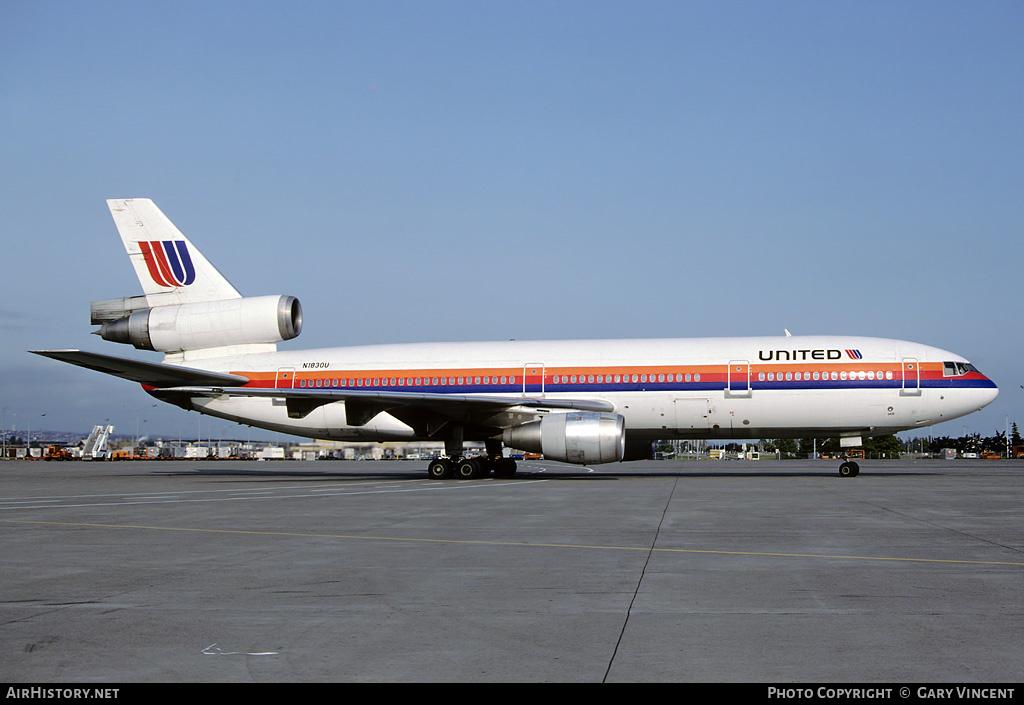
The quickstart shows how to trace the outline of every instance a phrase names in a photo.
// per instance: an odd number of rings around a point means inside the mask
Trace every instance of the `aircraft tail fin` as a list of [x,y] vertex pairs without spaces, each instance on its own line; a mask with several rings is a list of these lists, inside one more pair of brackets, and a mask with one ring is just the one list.
[[111,199],[107,203],[144,292],[143,296],[93,301],[90,308],[91,322],[102,327],[96,333],[105,340],[132,345],[139,349],[161,351],[180,360],[274,351],[277,342],[294,338],[301,329],[301,308],[294,297],[268,296],[244,298],[227,280],[149,199]]
[[109,199],[107,203],[145,294],[146,303],[149,307],[242,298],[240,294],[227,280],[175,226],[150,199]]

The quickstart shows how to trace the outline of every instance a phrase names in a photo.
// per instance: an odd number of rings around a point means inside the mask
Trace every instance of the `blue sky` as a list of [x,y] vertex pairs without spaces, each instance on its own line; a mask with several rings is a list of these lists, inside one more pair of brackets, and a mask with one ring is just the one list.
[[[145,358],[146,354],[89,336],[88,302],[141,293],[103,200],[115,197],[151,197],[244,294],[292,294],[306,311],[303,335],[283,348],[432,340],[731,336],[818,333],[895,337],[962,353],[998,382],[1002,395],[984,412],[934,428],[935,435],[990,434],[1024,418],[1019,368],[1024,162],[1021,134],[1024,7],[1020,2],[323,2],[0,2],[0,224],[4,242],[0,334],[0,387],[8,425],[84,430],[107,418],[122,431],[194,435],[198,417],[152,401],[132,384],[25,354],[30,348],[75,347]],[[238,435],[237,426],[204,418],[202,431]]]

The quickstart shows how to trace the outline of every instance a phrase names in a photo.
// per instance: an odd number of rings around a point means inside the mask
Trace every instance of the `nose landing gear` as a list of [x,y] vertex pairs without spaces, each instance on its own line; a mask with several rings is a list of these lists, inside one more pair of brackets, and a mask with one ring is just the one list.
[[856,462],[848,460],[844,460],[839,467],[839,475],[842,477],[856,477],[859,473],[859,466]]

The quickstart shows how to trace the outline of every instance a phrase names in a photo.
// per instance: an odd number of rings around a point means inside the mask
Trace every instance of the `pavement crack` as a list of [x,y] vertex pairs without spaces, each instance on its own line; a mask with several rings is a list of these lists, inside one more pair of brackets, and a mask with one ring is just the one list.
[[638,594],[657,544],[660,533],[677,486],[679,481],[678,474],[674,480],[647,553],[624,619],[611,656],[602,679],[602,683],[606,683],[622,642]]

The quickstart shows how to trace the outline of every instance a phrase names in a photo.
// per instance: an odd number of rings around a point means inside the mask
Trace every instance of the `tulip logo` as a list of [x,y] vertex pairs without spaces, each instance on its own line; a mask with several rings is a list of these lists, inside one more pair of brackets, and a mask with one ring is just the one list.
[[187,286],[195,281],[196,273],[185,242],[180,241],[142,241],[138,242],[150,275],[155,283],[168,288]]

